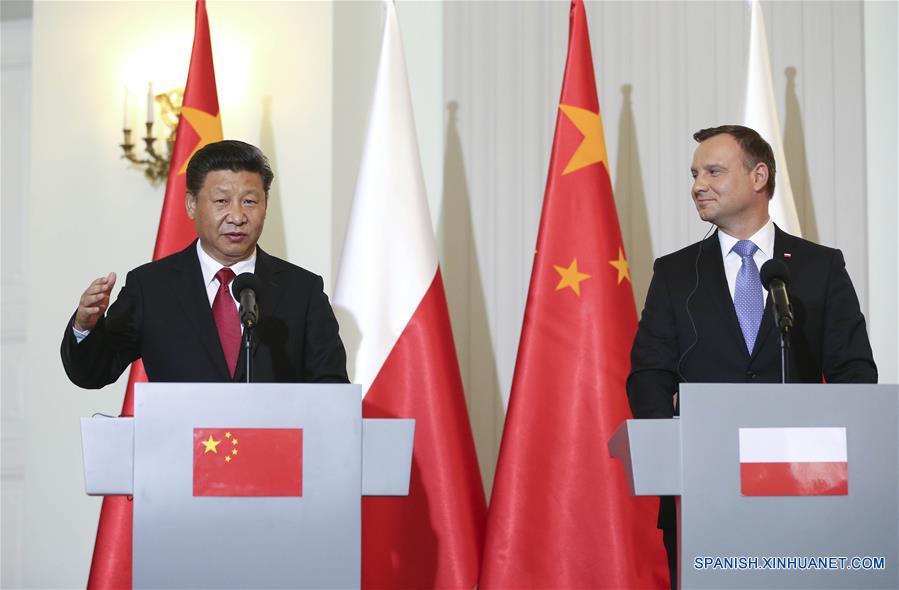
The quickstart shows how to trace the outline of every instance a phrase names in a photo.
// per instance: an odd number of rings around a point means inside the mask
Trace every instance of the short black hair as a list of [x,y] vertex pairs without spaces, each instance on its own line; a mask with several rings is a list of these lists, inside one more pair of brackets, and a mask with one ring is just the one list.
[[736,140],[742,149],[744,165],[748,172],[760,162],[766,164],[769,172],[768,181],[766,185],[769,199],[773,198],[775,187],[776,164],[772,148],[755,130],[744,126],[736,125],[725,125],[716,127],[703,129],[693,134],[693,139],[700,143],[712,137],[723,134],[728,134]]
[[267,158],[260,149],[250,144],[236,140],[225,140],[207,144],[195,153],[188,164],[186,172],[186,188],[188,193],[199,195],[209,171],[229,170],[233,172],[247,171],[259,174],[262,180],[265,195],[267,198],[274,176]]

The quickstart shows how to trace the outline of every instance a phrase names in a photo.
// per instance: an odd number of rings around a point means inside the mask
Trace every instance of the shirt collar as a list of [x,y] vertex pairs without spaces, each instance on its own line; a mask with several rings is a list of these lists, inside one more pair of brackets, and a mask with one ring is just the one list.
[[[208,287],[215,278],[216,273],[224,266],[212,258],[201,246],[198,239],[196,247],[203,277],[204,285]],[[246,272],[255,273],[255,266],[257,251],[255,247],[253,253],[249,258],[229,266],[236,275]]]
[[[748,241],[752,241],[766,258],[773,258],[774,253],[775,227],[773,221],[769,218],[766,224],[750,237]],[[722,257],[725,258],[731,253],[733,246],[740,240],[719,229],[718,234]]]

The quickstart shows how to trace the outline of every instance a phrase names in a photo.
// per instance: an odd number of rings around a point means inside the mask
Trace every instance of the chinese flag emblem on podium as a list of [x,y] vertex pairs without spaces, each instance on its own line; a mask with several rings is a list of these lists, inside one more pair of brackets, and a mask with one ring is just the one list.
[[241,428],[233,429],[211,428],[193,428],[193,496],[302,496],[302,429],[292,428]]

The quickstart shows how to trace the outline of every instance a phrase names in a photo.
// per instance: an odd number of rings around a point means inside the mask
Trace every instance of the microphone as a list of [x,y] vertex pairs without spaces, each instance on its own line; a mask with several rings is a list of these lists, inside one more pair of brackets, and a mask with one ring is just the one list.
[[247,272],[239,275],[233,280],[231,288],[234,296],[240,303],[239,312],[240,321],[247,328],[254,328],[258,320],[257,292],[259,292],[261,283],[255,274]]
[[793,310],[790,303],[787,289],[790,279],[789,269],[782,260],[772,259],[764,263],[760,271],[760,280],[772,296],[775,323],[783,333],[789,333],[793,326]]

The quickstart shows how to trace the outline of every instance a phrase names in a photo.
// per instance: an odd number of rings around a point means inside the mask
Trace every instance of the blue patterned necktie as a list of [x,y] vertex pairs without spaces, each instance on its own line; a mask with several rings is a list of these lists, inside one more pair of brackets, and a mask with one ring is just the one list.
[[763,293],[758,268],[753,257],[754,253],[758,250],[758,246],[749,240],[739,240],[731,250],[741,257],[742,263],[736,278],[734,301],[735,309],[748,351],[751,355],[764,311]]

